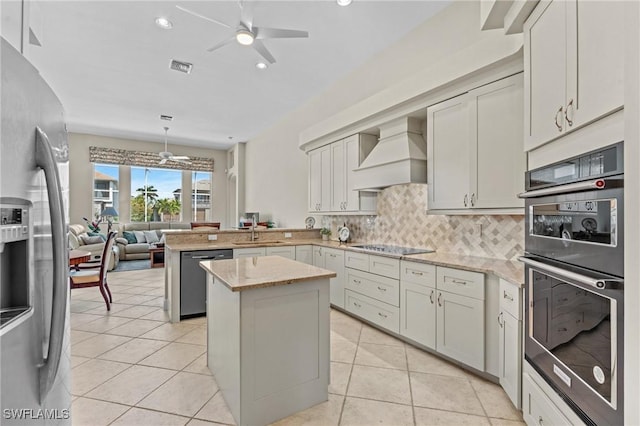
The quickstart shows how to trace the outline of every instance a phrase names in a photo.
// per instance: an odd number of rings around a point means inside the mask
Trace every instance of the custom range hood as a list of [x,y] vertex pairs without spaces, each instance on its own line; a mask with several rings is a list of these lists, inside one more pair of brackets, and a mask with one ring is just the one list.
[[427,167],[426,142],[422,135],[421,120],[414,118],[404,117],[392,121],[380,126],[380,138],[377,144],[354,172],[354,190],[365,190],[376,191],[393,185],[411,183],[427,183]]

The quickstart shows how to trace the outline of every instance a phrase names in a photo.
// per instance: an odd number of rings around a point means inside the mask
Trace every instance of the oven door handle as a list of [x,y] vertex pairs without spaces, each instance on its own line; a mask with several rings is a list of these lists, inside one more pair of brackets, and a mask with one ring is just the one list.
[[530,191],[518,194],[518,198],[524,199],[552,195],[582,191],[586,190],[603,189],[607,186],[607,181],[604,179],[596,179],[591,181],[579,182]]
[[522,256],[517,258],[526,265],[527,265],[542,271],[557,276],[555,278],[572,280],[581,284],[599,289],[605,289],[618,288],[623,281],[624,280],[606,279],[599,279],[593,278],[557,267],[538,261],[532,259],[527,257]]

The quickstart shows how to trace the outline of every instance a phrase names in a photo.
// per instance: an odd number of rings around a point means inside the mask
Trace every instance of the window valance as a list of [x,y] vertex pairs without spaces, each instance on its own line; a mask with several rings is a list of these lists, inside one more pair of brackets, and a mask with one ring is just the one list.
[[125,165],[142,167],[163,168],[179,170],[187,170],[209,172],[213,172],[214,168],[214,160],[210,158],[189,156],[191,164],[182,163],[174,161],[168,161],[164,164],[159,164],[160,159],[157,152],[147,152],[121,149],[89,146],[89,161],[93,163],[110,164]]

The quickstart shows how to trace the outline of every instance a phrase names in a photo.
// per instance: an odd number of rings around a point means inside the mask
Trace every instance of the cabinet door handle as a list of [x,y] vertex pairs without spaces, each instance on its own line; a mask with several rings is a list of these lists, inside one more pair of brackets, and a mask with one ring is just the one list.
[[388,317],[387,315],[380,312],[378,312],[378,315],[381,317],[386,319]]
[[359,280],[353,279],[352,281],[357,284],[361,284],[361,281]]
[[434,290],[432,290],[430,294],[430,300],[431,304],[434,304]]
[[472,194],[470,199],[471,203],[472,208],[475,204],[475,193],[472,193]]
[[381,292],[386,292],[387,290],[386,288],[379,286],[377,286],[378,290],[383,291]]
[[465,285],[468,283],[465,281],[457,280],[453,279],[452,282],[456,284]]
[[500,312],[500,313],[497,318],[497,321],[501,329],[502,328],[503,328],[504,323],[503,320],[503,312]]
[[[573,104],[574,100],[572,98],[567,105],[565,109],[564,115],[565,119],[569,125],[571,127],[573,124]],[[569,109],[570,107],[571,109],[571,120],[569,117],[569,113],[568,115]]]
[[558,120],[558,116],[562,117],[563,108],[561,105],[555,116],[555,124],[559,132],[563,131],[562,130],[562,126],[559,122]]
[[542,416],[539,416],[538,422],[540,426],[542,426],[544,423]]
[[410,272],[414,275],[421,276],[423,276],[423,273],[422,272],[412,271]]
[[464,206],[467,207],[468,203],[468,196],[466,193],[464,196]]
[[353,305],[357,307],[357,308],[361,308],[361,305],[355,302],[353,302]]
[[514,300],[513,296],[512,296],[505,291],[503,293],[503,298],[508,300],[510,301],[514,301]]
[[442,307],[442,303],[441,300],[442,297],[442,293],[439,293],[437,300],[438,302],[438,306]]

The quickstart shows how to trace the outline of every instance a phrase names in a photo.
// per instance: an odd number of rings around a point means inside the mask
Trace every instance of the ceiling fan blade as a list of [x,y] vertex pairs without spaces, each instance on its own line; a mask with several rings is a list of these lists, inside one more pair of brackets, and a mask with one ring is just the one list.
[[308,38],[309,34],[307,31],[297,30],[282,29],[276,28],[255,27],[251,30],[256,34],[256,39],[284,38]]
[[176,8],[182,11],[192,15],[200,18],[217,24],[223,26],[227,28],[231,28],[231,26],[222,22],[216,20],[200,14],[198,13],[178,5],[176,5]]
[[262,42],[262,41],[258,40],[254,40],[253,44],[251,46],[266,60],[271,64],[274,64],[276,61],[272,54],[271,54]]
[[187,160],[191,159],[187,156],[171,156],[171,159],[175,161],[176,160]]
[[208,52],[212,52],[234,41],[235,40],[235,36],[232,37],[207,49]]
[[238,0],[238,3],[241,13],[240,19],[242,24],[243,24],[250,30],[252,30],[253,18],[253,4],[248,3],[243,0]]
[[164,158],[158,163],[161,165],[165,164],[167,161],[167,160],[168,159]]

